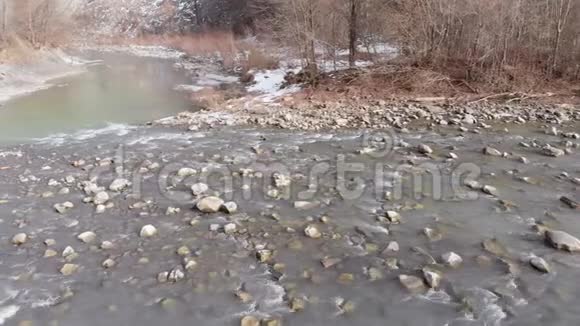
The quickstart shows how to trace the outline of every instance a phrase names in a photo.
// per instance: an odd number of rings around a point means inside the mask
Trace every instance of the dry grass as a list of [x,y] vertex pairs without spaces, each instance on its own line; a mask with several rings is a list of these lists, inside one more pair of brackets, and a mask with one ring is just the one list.
[[391,99],[396,100],[409,98],[430,97],[459,98],[469,98],[485,96],[491,94],[511,93],[534,94],[554,93],[555,95],[540,100],[552,101],[556,98],[565,98],[569,101],[578,102],[577,91],[580,87],[578,83],[562,80],[549,80],[542,73],[515,67],[495,75],[495,80],[479,79],[475,81],[467,81],[458,69],[443,70],[413,65],[407,62],[385,65],[377,65],[367,69],[353,69],[322,75],[317,86],[307,90],[302,94],[306,99],[329,100],[360,98],[365,99]]
[[0,49],[0,63],[23,64],[32,63],[39,59],[40,55],[31,44],[16,36],[11,36],[6,42]]

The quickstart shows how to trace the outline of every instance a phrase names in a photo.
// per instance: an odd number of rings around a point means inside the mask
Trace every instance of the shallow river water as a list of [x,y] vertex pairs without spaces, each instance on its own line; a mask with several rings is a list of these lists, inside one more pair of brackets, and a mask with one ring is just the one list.
[[[0,323],[38,325],[238,325],[244,316],[277,321],[285,325],[577,325],[579,320],[580,256],[558,251],[547,245],[530,227],[537,221],[580,237],[579,211],[570,209],[558,200],[563,195],[577,198],[580,186],[573,179],[580,177],[579,154],[551,158],[541,155],[538,147],[524,147],[519,143],[560,144],[563,139],[541,133],[535,125],[506,132],[499,126],[479,134],[445,128],[404,133],[355,130],[329,133],[298,132],[249,128],[228,128],[195,132],[151,126],[116,125],[97,131],[78,131],[70,135],[57,135],[26,143],[0,146]],[[210,185],[208,192],[238,204],[237,212],[200,213],[190,187],[199,181]],[[420,276],[424,266],[441,272],[441,285],[411,293],[397,279],[402,274]],[[125,178],[132,184],[122,191],[108,190],[105,212],[98,212],[83,186],[89,181],[106,188],[117,178]],[[551,266],[551,273],[542,273],[529,266],[530,255],[542,256]],[[465,178],[498,188],[494,195],[464,187]],[[451,251],[463,257],[463,263],[456,268],[443,265],[442,255]],[[492,157],[481,154],[486,145],[513,154],[508,157]],[[159,272],[183,271],[175,282],[158,282]],[[158,234],[149,238],[139,237],[142,226],[155,225]],[[430,157],[416,153],[421,142],[435,149]],[[87,244],[76,238],[85,231],[95,232],[96,238]],[[24,231],[28,237],[25,243],[13,246],[11,237]],[[401,223],[388,223],[386,211],[399,211]],[[69,201],[75,205],[61,214],[53,205]],[[305,236],[305,227],[314,226],[321,234],[320,238]],[[70,276],[60,272],[66,262],[77,268]],[[385,250],[393,241],[398,243],[398,251]],[[494,249],[486,252],[481,243],[487,240]],[[224,226],[233,223],[236,230],[225,232]],[[76,254],[62,254],[69,245]],[[447,159],[449,152],[457,153],[458,159]],[[427,227],[433,231],[431,239],[424,234]],[[101,266],[109,258],[115,266]],[[567,131],[579,130],[577,125],[569,125]],[[526,165],[518,157],[526,156]]]
[[50,82],[54,86],[27,96],[14,99],[0,106],[0,141],[16,143],[44,137],[59,133],[68,133],[89,128],[101,128],[109,124],[122,123],[143,123],[175,114],[192,108],[185,97],[174,90],[174,86],[190,82],[184,72],[174,68],[172,61],[153,58],[136,57],[119,54],[92,54],[93,58],[98,59],[101,63],[89,66],[86,73],[60,79]]

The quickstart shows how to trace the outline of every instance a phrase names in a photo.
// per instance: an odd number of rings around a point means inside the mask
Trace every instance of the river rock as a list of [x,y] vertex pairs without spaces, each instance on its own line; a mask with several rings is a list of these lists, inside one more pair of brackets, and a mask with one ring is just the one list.
[[102,267],[103,267],[107,269],[114,267],[116,263],[115,262],[113,259],[109,258],[104,261],[103,260]]
[[237,204],[235,202],[231,202],[231,201],[223,204],[222,207],[221,207],[223,211],[229,214],[233,214],[237,212],[238,208]]
[[131,184],[130,183],[127,179],[119,178],[117,179],[116,179],[110,184],[109,189],[110,190],[114,192],[119,192],[123,190],[129,186]]
[[483,153],[486,155],[490,156],[501,157],[502,156],[502,152],[492,147],[488,147],[490,146],[483,148]]
[[273,253],[271,250],[264,249],[257,251],[257,255],[256,253],[257,258],[260,262],[265,263],[270,261],[273,255]]
[[343,260],[339,258],[328,257],[324,257],[321,261],[322,266],[325,268],[329,268],[335,265],[340,263]]
[[432,148],[425,144],[419,144],[417,148],[418,152],[422,154],[431,154],[433,153],[433,149]]
[[418,277],[409,275],[408,275],[403,274],[398,277],[400,282],[408,291],[412,293],[416,293],[423,292],[425,289],[425,285],[422,279]]
[[80,265],[67,263],[68,264],[64,264],[60,270],[60,273],[65,276],[67,276],[71,275],[77,271]]
[[15,235],[14,235],[12,239],[12,242],[13,244],[18,246],[23,244],[27,241],[28,237],[26,233],[19,233]]
[[482,242],[482,247],[487,251],[499,257],[505,257],[509,256],[509,254],[506,248],[496,239],[487,239]]
[[197,172],[196,170],[192,168],[184,167],[185,168],[180,168],[177,172],[177,176],[182,178],[191,176],[196,174]]
[[260,320],[253,316],[246,316],[242,318],[240,322],[240,326],[260,326]]
[[310,238],[314,239],[318,239],[322,237],[322,234],[315,225],[309,225],[305,228],[304,233],[305,235]]
[[423,229],[423,231],[424,235],[430,240],[428,241],[434,242],[439,241],[443,239],[443,235],[439,230],[432,228],[427,227]]
[[235,233],[237,229],[237,225],[234,223],[229,223],[224,226],[224,232],[227,234],[231,234]]
[[443,253],[442,258],[443,262],[448,266],[455,268],[459,267],[462,263],[463,261],[462,257],[457,254],[453,252],[448,252],[444,254]]
[[542,153],[547,156],[554,157],[559,157],[565,155],[565,151],[561,149],[554,147],[548,145],[542,148]]
[[307,210],[315,208],[318,204],[317,202],[303,201],[296,201],[295,203],[294,201],[294,206],[296,209],[303,210]]
[[531,258],[530,258],[529,262],[532,267],[543,273],[549,273],[550,271],[550,266],[543,258],[535,256]]
[[572,252],[576,252],[580,251],[580,240],[577,238],[563,231],[555,230],[546,230],[545,235],[546,241],[555,248],[561,250]]
[[96,194],[93,199],[93,203],[96,205],[102,205],[106,203],[110,198],[108,193],[104,191],[101,191]]
[[401,217],[399,213],[395,211],[387,211],[386,214],[387,219],[392,223],[395,224],[397,224],[401,222]]
[[422,269],[423,276],[425,281],[430,288],[438,288],[441,282],[442,278],[441,272],[437,271],[433,269],[427,267]]
[[191,189],[194,196],[198,196],[203,194],[207,192],[209,190],[209,186],[207,184],[203,183],[196,183],[191,186]]
[[209,197],[205,197],[198,201],[196,206],[198,210],[204,213],[214,213],[218,212],[224,203],[224,202],[221,198],[213,196],[207,196]]
[[156,235],[157,233],[157,229],[152,225],[146,225],[142,227],[140,231],[140,237],[145,238],[152,237]]
[[63,214],[67,212],[70,209],[74,208],[74,204],[68,201],[63,203],[58,203],[54,205],[54,208],[58,213]]
[[168,275],[168,281],[176,283],[183,279],[185,276],[185,275],[180,266],[176,267],[172,270],[170,272]]
[[485,185],[482,189],[483,192],[490,195],[494,196],[498,196],[499,192],[498,191],[495,187],[489,185]]
[[96,234],[94,232],[90,231],[86,231],[78,235],[77,238],[78,239],[83,242],[88,244],[89,243],[93,242],[96,238]]
[[480,190],[484,187],[483,186],[482,184],[475,180],[466,180],[464,183],[466,187],[467,187],[473,190]]

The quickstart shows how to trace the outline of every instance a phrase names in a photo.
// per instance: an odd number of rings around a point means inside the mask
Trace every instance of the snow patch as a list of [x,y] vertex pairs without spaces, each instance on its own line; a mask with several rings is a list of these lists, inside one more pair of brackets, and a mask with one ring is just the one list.
[[0,325],[2,325],[8,320],[14,316],[20,309],[20,307],[16,305],[10,305],[8,306],[0,307]]

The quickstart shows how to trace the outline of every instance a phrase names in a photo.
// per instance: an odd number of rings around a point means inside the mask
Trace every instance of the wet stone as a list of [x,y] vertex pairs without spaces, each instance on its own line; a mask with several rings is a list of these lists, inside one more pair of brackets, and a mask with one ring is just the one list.
[[490,146],[483,148],[483,153],[486,155],[490,156],[501,157],[502,156],[502,152],[492,147],[488,147]]
[[74,204],[70,202],[66,202],[62,203],[58,203],[54,205],[54,208],[58,213],[63,214],[67,212],[69,210],[73,208],[74,208]]
[[453,252],[448,252],[442,255],[442,259],[445,264],[446,265],[455,268],[459,267],[462,263],[463,261],[462,257],[457,254]]
[[240,322],[240,326],[260,326],[260,320],[253,316],[246,316],[242,318]]
[[90,231],[86,231],[78,235],[77,238],[78,239],[84,243],[88,244],[89,243],[93,242],[96,238],[96,234],[94,232]]
[[234,202],[227,202],[223,204],[222,209],[225,212],[229,214],[233,214],[237,212],[238,208],[237,204]]
[[146,225],[142,227],[139,234],[141,238],[147,238],[155,236],[157,233],[157,229],[152,225]]
[[402,286],[406,288],[409,292],[413,293],[417,293],[422,292],[425,290],[425,285],[422,279],[418,277],[409,275],[401,274],[403,275],[399,275],[399,280]]
[[110,184],[109,189],[110,190],[114,192],[118,192],[122,191],[130,185],[130,182],[126,179],[118,178],[120,179],[116,179]]
[[12,239],[12,244],[19,246],[19,245],[23,245],[28,239],[28,237],[26,233],[19,233],[15,235],[14,235]]
[[322,233],[319,231],[317,227],[313,225],[310,225],[305,228],[304,233],[307,237],[314,239],[318,239],[322,237]]
[[537,270],[543,273],[550,273],[550,269],[551,270],[549,265],[544,259],[540,257],[535,256],[531,258],[530,258],[529,262],[531,266],[535,268]]
[[213,196],[203,197],[196,205],[196,206],[198,210],[204,213],[217,213],[220,209],[224,203],[224,202],[221,198]]
[[391,223],[396,224],[401,222],[401,217],[399,213],[395,211],[387,211],[386,214],[387,219],[391,222]]
[[429,287],[434,288],[438,288],[441,282],[442,278],[441,272],[438,271],[430,268],[423,268],[422,271],[425,281]]
[[571,252],[576,252],[580,251],[580,240],[566,232],[557,230],[546,230],[545,235],[546,241],[555,248],[561,250]]
[[423,144],[419,144],[417,148],[418,152],[422,154],[432,154],[433,152],[432,148],[427,145]]
[[74,264],[66,263],[68,264],[64,264],[60,270],[60,273],[65,276],[67,276],[71,275],[77,271],[79,267],[78,265]]

